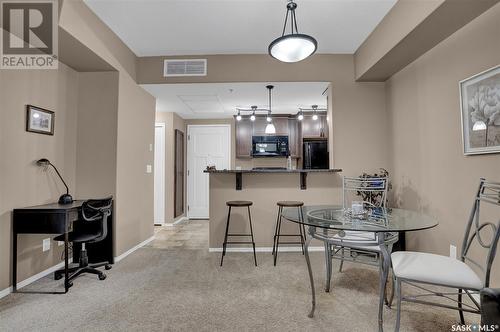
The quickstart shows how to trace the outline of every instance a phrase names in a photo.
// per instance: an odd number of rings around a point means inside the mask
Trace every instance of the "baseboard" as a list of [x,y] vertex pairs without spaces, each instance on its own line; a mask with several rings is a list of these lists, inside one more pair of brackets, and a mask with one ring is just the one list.
[[[228,247],[227,249],[226,247],[226,252],[253,252],[253,248],[251,247]],[[279,247],[278,253],[279,252],[300,252],[302,251],[301,247]],[[273,247],[256,247],[255,250],[257,252],[272,252]],[[324,251],[324,247],[309,247],[308,250],[310,252],[322,252]],[[222,252],[222,248],[209,248],[209,252]]]
[[[17,283],[17,289],[20,289],[46,276],[56,271],[56,270],[64,268],[64,262],[61,262],[49,268],[30,277],[22,281]],[[1,291],[0,292],[0,298],[2,298],[13,292],[13,287],[11,286]],[[70,257],[69,262],[71,264],[73,260]]]
[[142,242],[130,249],[120,255],[116,257],[115,258],[115,263],[116,263],[120,261],[138,249],[142,247],[150,242],[154,240],[154,236],[151,236],[151,237]]

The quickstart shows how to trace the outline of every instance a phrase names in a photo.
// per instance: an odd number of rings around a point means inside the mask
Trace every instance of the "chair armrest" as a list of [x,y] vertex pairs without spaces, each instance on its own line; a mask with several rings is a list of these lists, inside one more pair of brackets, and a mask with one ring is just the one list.
[[485,288],[480,292],[481,310],[481,325],[496,325],[500,326],[500,289],[496,288]]

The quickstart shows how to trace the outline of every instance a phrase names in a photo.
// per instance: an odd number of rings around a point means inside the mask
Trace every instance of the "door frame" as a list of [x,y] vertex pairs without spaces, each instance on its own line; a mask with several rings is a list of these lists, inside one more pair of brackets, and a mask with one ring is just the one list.
[[[166,187],[166,124],[163,122],[155,122],[155,137],[156,135],[156,128],[158,127],[162,128],[163,134],[163,152],[161,155],[163,160],[162,165],[163,170],[159,173],[163,176],[161,176],[161,180],[160,187],[163,193],[163,210],[161,214],[163,215],[161,219],[163,223],[157,223],[156,219],[153,220],[154,225],[165,225],[166,209],[167,196]],[[157,184],[157,177],[155,176],[156,170],[156,166],[153,173],[154,180],[154,186],[158,185]],[[154,164],[156,164],[156,152],[155,154],[156,146],[156,136],[155,138],[155,149],[153,150],[154,156]],[[154,201],[156,201],[156,197],[154,197]],[[154,207],[154,211],[157,209]]]
[[231,152],[232,148],[231,135],[231,124],[202,124],[198,125],[187,125],[187,137],[186,142],[187,140],[186,153],[186,198],[187,196],[186,203],[186,215],[189,220],[190,217],[189,202],[189,194],[190,188],[189,181],[190,183],[189,169],[191,161],[190,160],[190,155],[193,153],[190,150],[190,143],[191,129],[198,127],[223,127],[228,128],[228,149],[227,154],[228,168],[231,169]]

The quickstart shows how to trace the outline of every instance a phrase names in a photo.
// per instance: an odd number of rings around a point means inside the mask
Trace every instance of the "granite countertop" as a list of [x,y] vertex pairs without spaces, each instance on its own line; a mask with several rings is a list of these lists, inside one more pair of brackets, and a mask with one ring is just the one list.
[[223,170],[205,170],[204,173],[224,173],[228,174],[239,173],[334,173],[341,172],[343,169],[274,169],[271,168],[267,169],[252,169],[230,170],[225,169]]

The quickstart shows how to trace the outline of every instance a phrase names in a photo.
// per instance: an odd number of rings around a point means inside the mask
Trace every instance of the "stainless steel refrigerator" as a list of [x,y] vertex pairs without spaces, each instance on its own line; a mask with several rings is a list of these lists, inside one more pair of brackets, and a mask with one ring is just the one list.
[[313,141],[304,141],[303,146],[303,169],[329,169],[329,161],[328,142],[325,140],[315,140]]

